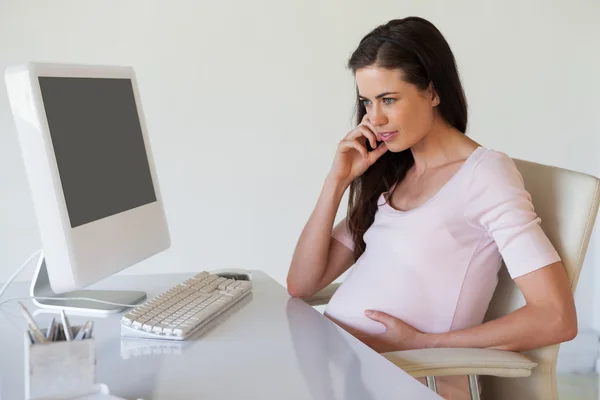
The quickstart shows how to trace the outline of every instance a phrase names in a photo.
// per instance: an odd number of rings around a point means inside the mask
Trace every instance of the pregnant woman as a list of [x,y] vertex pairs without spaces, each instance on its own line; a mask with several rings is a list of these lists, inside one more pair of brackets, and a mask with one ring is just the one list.
[[[357,93],[357,126],[341,140],[314,210],[300,236],[291,263],[287,280],[289,293],[296,297],[309,297],[328,285],[351,267],[349,274],[332,298],[325,311],[326,316],[378,352],[435,347],[470,347],[521,351],[570,340],[577,334],[577,321],[573,297],[559,256],[543,231],[519,172],[508,155],[484,147],[467,137],[467,104],[453,54],[446,40],[435,26],[422,18],[411,17],[388,22],[366,35],[351,56],[348,64],[355,77]],[[526,299],[524,307],[495,321],[482,322],[497,283],[497,276],[502,260]],[[438,378],[438,392],[447,399],[469,398],[467,377]],[[342,197],[349,187],[348,215],[334,227],[334,222]]]

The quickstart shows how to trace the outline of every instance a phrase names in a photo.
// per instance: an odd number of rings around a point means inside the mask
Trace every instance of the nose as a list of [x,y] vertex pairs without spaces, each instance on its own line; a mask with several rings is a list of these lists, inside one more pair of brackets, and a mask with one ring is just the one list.
[[381,107],[378,103],[374,103],[368,112],[368,118],[371,124],[375,126],[383,126],[383,125],[387,124],[388,120],[384,112]]

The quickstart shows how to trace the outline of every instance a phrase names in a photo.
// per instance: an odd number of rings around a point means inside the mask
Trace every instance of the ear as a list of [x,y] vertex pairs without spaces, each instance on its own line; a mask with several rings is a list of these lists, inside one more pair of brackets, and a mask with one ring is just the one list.
[[427,89],[428,99],[429,97],[432,107],[437,107],[440,103],[440,99],[438,94],[434,86],[433,87],[433,82],[430,82],[430,83]]

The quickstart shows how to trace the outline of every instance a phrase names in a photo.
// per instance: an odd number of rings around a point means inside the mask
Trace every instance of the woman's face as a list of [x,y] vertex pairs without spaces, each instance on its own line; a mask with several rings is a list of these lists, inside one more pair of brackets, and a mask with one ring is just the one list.
[[365,106],[368,120],[375,128],[378,139],[384,141],[391,152],[398,152],[408,149],[423,139],[431,130],[436,117],[435,107],[439,102],[437,94],[430,88],[422,92],[414,85],[404,81],[402,71],[398,69],[388,69],[372,66],[359,69],[354,73],[359,93],[359,97]]

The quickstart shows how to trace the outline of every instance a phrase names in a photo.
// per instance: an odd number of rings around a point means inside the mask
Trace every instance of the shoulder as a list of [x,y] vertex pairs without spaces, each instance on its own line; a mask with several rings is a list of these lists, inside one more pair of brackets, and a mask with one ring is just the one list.
[[514,161],[505,153],[499,151],[483,148],[473,162],[470,172],[470,176],[468,180],[468,187],[481,186],[488,187],[510,185],[523,185],[523,179]]
[[525,187],[523,179],[514,161],[506,154],[498,151],[483,149],[476,156],[471,165],[470,173],[466,180],[463,195],[465,214],[470,220],[480,220],[484,217],[488,218],[493,215],[498,216],[507,212],[528,211],[532,210],[531,198]]

